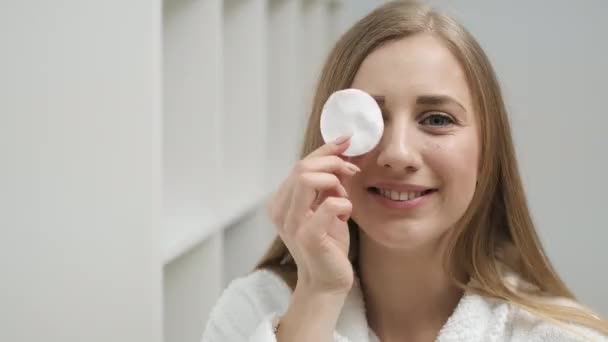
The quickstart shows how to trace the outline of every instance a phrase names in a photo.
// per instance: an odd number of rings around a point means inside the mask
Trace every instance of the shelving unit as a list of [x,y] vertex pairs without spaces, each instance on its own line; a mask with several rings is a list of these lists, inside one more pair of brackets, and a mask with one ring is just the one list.
[[273,134],[266,135],[267,153],[267,161],[270,171],[267,175],[267,181],[272,185],[276,185],[287,174],[289,165],[296,160],[300,138],[299,121],[295,120],[293,116],[304,117],[303,88],[298,71],[303,59],[300,55],[300,32],[302,5],[299,1],[270,0],[268,8],[268,23],[267,27],[268,47],[268,92],[267,96],[268,104],[268,132]]
[[224,249],[222,234],[213,234],[196,247],[191,249],[164,267],[164,331],[164,341],[196,341],[200,342],[202,325],[207,319],[209,311],[217,299],[224,287],[223,272],[224,265],[223,261]]
[[219,184],[221,153],[220,149],[222,109],[222,89],[220,85],[223,79],[222,66],[222,2],[215,0],[165,0],[163,4],[163,191],[165,223],[163,254],[165,261],[171,260],[191,247],[195,241],[200,242],[209,235],[216,220],[214,215],[220,207],[215,200]]
[[224,205],[229,206],[234,197],[253,196],[256,200],[264,187],[263,178],[265,155],[265,144],[267,113],[267,105],[266,96],[267,92],[266,63],[267,50],[265,1],[227,0],[223,2],[223,60],[223,93],[222,136],[221,144],[222,152],[222,166],[221,193],[231,195],[218,198]]
[[323,0],[163,0],[163,177],[165,225],[163,235],[165,341],[199,341],[209,313],[222,290],[231,280],[250,271],[274,238],[274,228],[266,215],[263,205],[285,176],[297,158],[314,86],[329,48],[340,32],[342,2]]

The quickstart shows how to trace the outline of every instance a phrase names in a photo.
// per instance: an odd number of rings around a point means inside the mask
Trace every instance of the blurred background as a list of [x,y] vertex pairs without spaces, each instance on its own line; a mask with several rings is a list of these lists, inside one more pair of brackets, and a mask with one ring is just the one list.
[[[121,1],[0,1],[0,157],[0,267],[0,341],[199,341],[209,312],[222,290],[232,279],[249,272],[276,234],[264,211],[264,203],[296,159],[313,89],[322,61],[340,33],[382,1],[362,0],[143,0]],[[602,0],[569,1],[563,0],[528,1],[440,0],[430,2],[455,15],[474,33],[494,62],[508,102],[519,160],[534,218],[550,258],[581,301],[608,315],[608,219],[605,212],[608,164],[605,137],[608,118],[605,108],[608,72],[607,2]]]

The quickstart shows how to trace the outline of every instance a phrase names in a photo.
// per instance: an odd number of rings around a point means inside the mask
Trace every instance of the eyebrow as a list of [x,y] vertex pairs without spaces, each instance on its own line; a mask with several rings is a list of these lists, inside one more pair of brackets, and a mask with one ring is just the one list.
[[449,96],[445,95],[426,95],[422,96],[419,96],[416,101],[416,104],[421,105],[441,105],[452,104],[456,105],[466,112],[465,107],[459,102],[453,98]]
[[[417,105],[441,105],[452,104],[456,105],[466,112],[466,108],[459,102],[453,98],[449,96],[445,95],[425,95],[417,97],[416,102]],[[385,105],[385,100],[386,100],[385,96],[379,95],[372,95],[372,97],[378,104],[381,107]]]
[[372,97],[377,103],[380,107],[384,106],[385,102],[385,96],[376,95],[372,95]]

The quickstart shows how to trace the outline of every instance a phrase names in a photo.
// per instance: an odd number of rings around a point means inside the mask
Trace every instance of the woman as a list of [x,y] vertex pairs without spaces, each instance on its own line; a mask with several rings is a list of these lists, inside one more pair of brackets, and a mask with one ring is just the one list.
[[[412,1],[395,1],[382,6],[357,23],[337,42],[322,72],[308,126],[303,156],[270,202],[269,211],[280,235],[252,274],[234,281],[224,292],[211,315],[202,341],[505,341],[607,341],[608,324],[578,303],[548,262],[530,217],[515,157],[507,115],[497,80],[487,57],[473,37],[452,19]],[[374,96],[383,110],[385,129],[380,143],[372,152],[349,160],[339,157],[349,144],[349,136],[323,145],[319,127],[320,110],[330,94],[344,88],[358,88]]]

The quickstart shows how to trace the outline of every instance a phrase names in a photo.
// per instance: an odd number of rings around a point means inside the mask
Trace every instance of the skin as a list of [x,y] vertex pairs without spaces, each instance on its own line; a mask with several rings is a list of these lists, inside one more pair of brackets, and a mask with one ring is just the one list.
[[[478,168],[479,148],[478,125],[464,71],[458,61],[440,41],[431,35],[418,35],[386,44],[373,52],[364,60],[354,80],[353,87],[364,90],[377,98],[385,118],[385,132],[379,144],[371,153],[349,160],[363,170],[343,183],[353,205],[352,217],[361,228],[360,255],[361,280],[365,295],[370,325],[383,341],[399,340],[432,341],[453,310],[461,296],[459,289],[450,284],[441,267],[441,257],[452,227],[464,213],[474,194]],[[418,185],[439,190],[430,195],[425,204],[413,209],[391,209],[381,205],[377,195],[370,194],[367,187],[380,181]],[[442,101],[420,101],[427,96],[443,96]]]
[[[348,256],[350,239],[346,222],[351,217],[361,228],[359,252],[360,279],[365,298],[367,318],[370,326],[382,341],[433,341],[462,296],[460,290],[451,284],[443,272],[441,259],[446,241],[450,239],[453,226],[464,213],[473,196],[478,172],[479,142],[477,122],[464,72],[457,60],[443,44],[431,35],[417,35],[383,45],[370,54],[361,65],[352,86],[378,97],[385,114],[385,131],[380,143],[373,151],[349,161],[339,157],[349,145],[348,138],[325,144],[297,163],[269,203],[269,214],[298,268],[298,280],[287,312],[282,318],[277,333],[277,341],[331,341],[335,326],[346,297],[355,280]],[[425,203],[413,209],[395,209],[380,205],[378,196],[368,192],[369,187],[379,181],[397,184],[413,184],[437,190],[426,199]],[[457,276],[466,276],[455,269]]]

